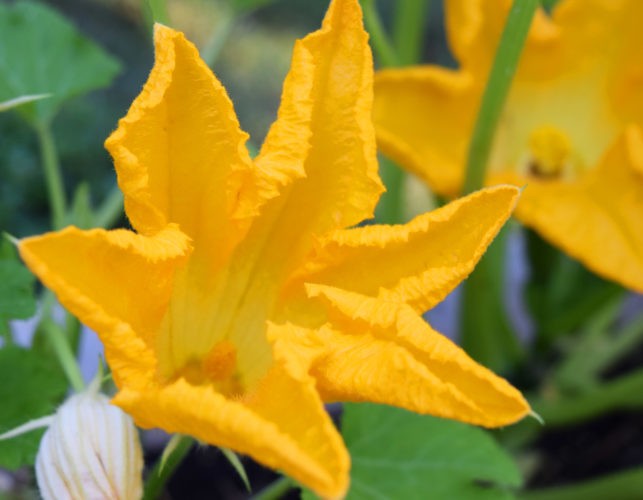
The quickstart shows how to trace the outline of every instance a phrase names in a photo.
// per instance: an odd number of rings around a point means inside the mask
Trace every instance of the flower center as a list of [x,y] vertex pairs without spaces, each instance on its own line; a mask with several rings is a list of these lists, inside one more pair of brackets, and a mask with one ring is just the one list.
[[530,155],[528,162],[528,174],[538,177],[553,178],[560,177],[574,167],[571,156],[572,150],[570,142],[566,134],[555,127],[548,125],[544,125],[534,130],[530,135],[528,140]]
[[237,362],[236,359],[237,351],[235,345],[226,339],[217,343],[206,356],[202,359],[202,368],[205,375],[213,381],[218,382],[224,381],[232,376],[235,371]]
[[189,382],[195,385],[210,384],[219,392],[229,397],[243,395],[244,389],[240,375],[237,370],[237,350],[234,344],[227,340],[223,340],[216,343],[206,356],[200,360],[192,359],[183,365],[181,369],[176,372],[176,376],[185,378]]

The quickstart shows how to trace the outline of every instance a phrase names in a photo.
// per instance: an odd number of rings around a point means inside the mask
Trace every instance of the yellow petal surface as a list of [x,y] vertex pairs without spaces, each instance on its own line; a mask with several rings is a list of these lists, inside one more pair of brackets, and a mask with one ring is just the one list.
[[470,74],[431,66],[383,70],[376,74],[373,119],[376,127],[378,144],[383,153],[427,182],[436,192],[452,197],[459,193],[463,180],[463,171],[470,134],[472,130],[482,88]]
[[222,86],[199,56],[197,49],[180,33],[157,23],[155,30],[156,63],[144,88],[132,105],[126,117],[119,122],[119,127],[105,142],[114,159],[119,185],[124,193],[126,213],[136,230],[144,234],[152,234],[171,222],[176,223],[195,243],[195,252],[207,252],[213,266],[220,263],[237,240],[240,230],[234,223],[235,211],[243,209],[239,205],[251,191],[255,195],[253,166],[245,146],[247,135],[241,131],[231,103]]
[[305,365],[317,381],[317,387],[326,401],[369,401],[403,407],[414,411],[490,427],[506,425],[521,419],[531,410],[520,393],[506,382],[468,357],[464,351],[435,331],[410,307],[326,286],[310,285],[309,290],[312,297],[321,297],[329,309],[330,324],[317,330],[285,328],[275,340],[275,349],[291,360],[293,370],[302,370]]
[[271,317],[274,303],[288,277],[310,252],[314,239],[332,230],[353,225],[372,215],[374,207],[383,188],[377,173],[374,130],[371,122],[372,100],[372,58],[367,35],[362,26],[360,4],[354,0],[335,0],[330,7],[321,29],[296,44],[292,66],[285,85],[278,120],[272,127],[256,163],[262,192],[280,193],[265,204],[225,269],[230,278],[217,307],[215,329],[229,332],[229,337],[239,347],[240,361],[249,373],[260,374],[271,361],[265,335],[265,316]]
[[329,8],[321,29],[298,42],[295,48],[291,70],[286,81],[278,119],[271,129],[256,163],[260,170],[272,170],[275,164],[288,164],[295,180],[280,189],[281,196],[268,206],[256,222],[250,242],[255,245],[259,239],[268,240],[264,254],[294,266],[307,253],[314,235],[321,235],[330,230],[352,226],[371,216],[383,188],[378,175],[374,131],[371,119],[372,107],[372,58],[368,43],[368,36],[362,26],[359,2],[344,0],[334,0]]
[[189,239],[174,226],[170,225],[152,237],[138,235],[126,230],[105,231],[100,229],[85,231],[72,227],[53,233],[21,240],[19,250],[24,261],[45,285],[56,293],[62,305],[100,335],[117,384],[138,384],[139,374],[148,370],[155,370],[153,352],[155,331],[161,322],[170,297],[175,270],[183,264],[191,250]]
[[[643,177],[639,171],[643,154],[643,142],[640,131],[635,128],[628,128],[619,138],[606,154],[598,168],[589,172],[577,182],[530,180],[516,209],[516,213],[519,218],[537,231],[546,239],[583,263],[591,270],[609,279],[616,280],[637,291],[643,292]],[[505,175],[496,177],[499,182],[519,182],[525,179]]]
[[520,191],[512,186],[498,186],[476,192],[429,213],[419,216],[408,224],[398,226],[374,225],[335,232],[322,242],[319,248],[291,284],[293,294],[304,282],[328,285],[392,301],[408,303],[414,310],[421,313],[435,306],[469,274],[510,215],[520,195]]
[[162,387],[151,384],[142,391],[133,391],[126,387],[118,393],[113,402],[132,415],[138,425],[145,428],[160,427],[167,431],[188,434],[208,442],[227,447],[244,454],[248,454],[268,466],[282,471],[311,488],[323,498],[332,499],[343,498],[348,488],[349,457],[341,439],[316,392],[313,379],[309,376],[294,376],[277,364],[266,376],[256,391],[239,400],[227,399],[207,385],[192,385],[182,378],[169,385]]

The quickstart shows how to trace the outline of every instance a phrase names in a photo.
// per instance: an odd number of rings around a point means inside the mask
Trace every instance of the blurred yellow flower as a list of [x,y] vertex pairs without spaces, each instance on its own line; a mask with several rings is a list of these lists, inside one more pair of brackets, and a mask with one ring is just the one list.
[[114,159],[129,221],[137,232],[69,229],[23,240],[19,247],[23,259],[69,310],[100,334],[119,391],[113,402],[129,412],[140,426],[190,434],[212,444],[228,447],[282,470],[326,498],[341,498],[348,489],[350,457],[322,402],[371,400],[486,426],[508,425],[530,411],[520,393],[499,377],[472,361],[464,352],[430,328],[418,314],[434,306],[468,274],[513,209],[520,192],[510,185],[480,191],[402,226],[351,227],[370,217],[383,188],[378,177],[372,121],[372,59],[357,0],[334,0],[320,30],[297,42],[278,117],[254,163],[245,148],[246,134],[241,131],[227,93],[182,34],[160,25],[155,30],[156,62],[145,87],[106,144]]
[[[541,9],[534,18],[516,76],[497,131],[490,158],[487,185],[507,182],[526,187],[516,211],[517,218],[598,274],[643,292],[643,138],[640,127],[643,123],[643,31],[639,25],[643,15],[643,2],[636,0],[560,0],[549,16]],[[375,78],[374,119],[380,148],[401,165],[425,179],[438,193],[453,197],[461,189],[469,141],[484,86],[511,0],[446,0],[446,21],[450,46],[461,67],[457,70],[428,66],[381,71]]]

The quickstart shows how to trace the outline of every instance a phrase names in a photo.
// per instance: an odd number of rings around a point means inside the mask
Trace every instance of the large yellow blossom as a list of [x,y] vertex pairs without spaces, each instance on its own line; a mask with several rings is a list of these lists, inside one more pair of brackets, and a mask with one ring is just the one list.
[[[549,17],[542,9],[536,13],[501,120],[490,157],[488,185],[506,182],[527,187],[515,212],[518,218],[598,274],[643,292],[643,138],[640,127],[643,123],[643,36],[640,22],[643,17],[643,2],[639,0],[560,0]],[[382,71],[376,76],[374,117],[379,143],[383,151],[405,167],[422,177],[438,192],[451,197],[461,189],[469,141],[484,86],[511,0],[446,0],[446,16],[449,44],[461,67],[457,71],[431,66]]]
[[131,414],[139,425],[183,433],[248,454],[268,466],[279,468],[327,498],[341,498],[348,489],[349,456],[323,405],[324,400],[375,401],[486,426],[505,425],[523,417],[530,409],[518,391],[481,366],[424,322],[419,313],[433,307],[468,274],[513,209],[519,190],[506,185],[479,192],[402,226],[351,227],[370,216],[383,188],[378,177],[372,123],[372,62],[357,0],[333,1],[321,29],[296,44],[290,73],[285,82],[280,113],[254,163],[245,148],[246,134],[241,131],[227,94],[182,34],[160,25],[155,30],[156,63],[143,90],[106,144],[113,156],[128,216],[135,230],[80,230],[73,227],[20,242],[21,257],[67,308],[100,334],[119,391],[113,402]]

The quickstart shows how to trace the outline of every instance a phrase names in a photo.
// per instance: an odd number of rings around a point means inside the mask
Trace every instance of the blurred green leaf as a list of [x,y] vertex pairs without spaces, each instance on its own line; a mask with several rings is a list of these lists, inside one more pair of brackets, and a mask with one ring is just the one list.
[[46,124],[52,119],[63,102],[70,98],[108,85],[120,69],[120,64],[98,46],[78,32],[73,25],[52,9],[42,4],[26,1],[13,4],[0,4],[0,102],[25,95],[51,93],[51,98],[28,103],[15,110],[33,124]]
[[50,97],[52,94],[38,94],[36,95],[25,95],[21,96],[1,102],[0,103],[0,112],[7,111],[15,107],[38,100]]
[[[15,346],[5,346],[0,351],[0,402],[0,433],[16,427],[30,420],[51,414],[64,396],[67,388],[66,380],[54,363],[33,351],[26,350]],[[43,430],[38,430],[4,441],[0,441],[0,467],[11,469],[33,464]]]
[[33,290],[33,286],[35,279],[34,275],[24,267],[18,259],[12,246],[8,241],[4,240],[0,244],[0,334],[6,334],[6,322],[11,319],[26,319],[34,315],[36,311],[36,303]]
[[[400,500],[424,500],[428,498],[468,500],[493,500],[514,498],[507,488],[518,488],[522,483],[520,472],[513,462],[484,430],[458,422],[420,415],[396,408],[370,404],[345,404],[342,422],[342,433],[351,455],[351,488],[346,500]],[[309,492],[304,492],[304,500],[316,498]]]

